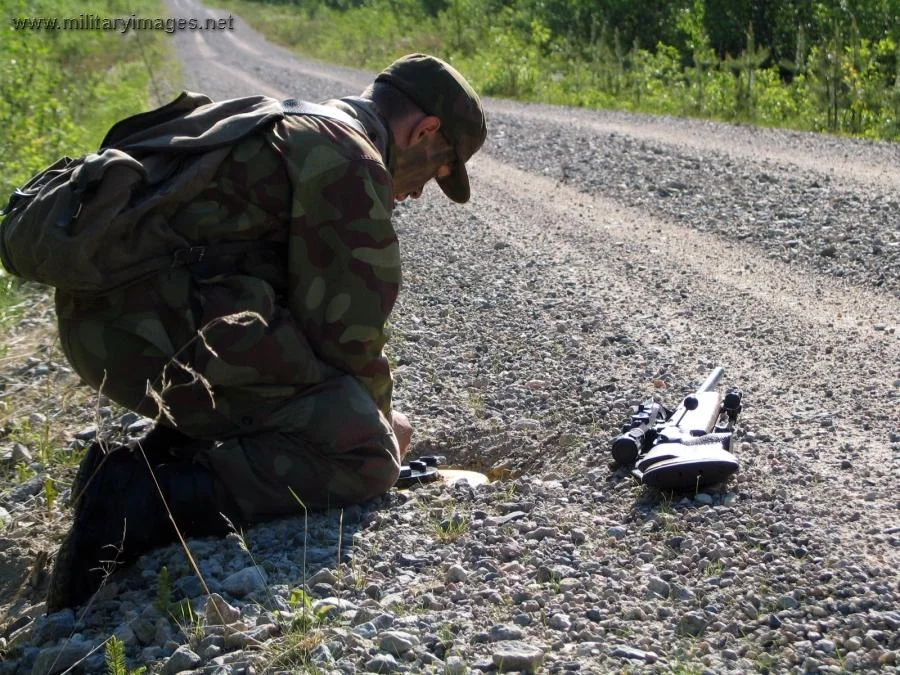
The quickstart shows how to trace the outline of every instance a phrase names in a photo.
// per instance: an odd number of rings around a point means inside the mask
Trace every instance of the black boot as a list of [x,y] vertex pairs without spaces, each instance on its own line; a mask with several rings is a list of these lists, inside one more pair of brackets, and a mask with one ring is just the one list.
[[169,510],[183,536],[225,535],[230,530],[222,513],[235,525],[239,525],[237,508],[207,468],[198,464],[188,463],[163,464],[153,468],[153,475],[140,454],[126,448],[102,456],[75,506],[74,523],[58,551],[51,576],[47,600],[47,612],[53,612],[83,604],[101,586],[107,575],[153,548],[176,541],[176,533],[169,518]]
[[152,466],[173,462],[193,460],[198,451],[209,448],[213,442],[190,437],[178,430],[158,424],[156,424],[143,436],[128,444],[113,444],[96,440],[92,442],[80,464],[71,489],[70,506],[76,505],[81,494],[107,455],[130,447],[135,447],[135,454],[139,457],[140,453],[137,447],[141,448]]
[[198,451],[211,447],[213,441],[197,439],[187,435],[176,429],[159,424],[155,424],[143,437],[137,438],[133,445],[141,447],[152,465],[161,464],[176,461],[192,461]]

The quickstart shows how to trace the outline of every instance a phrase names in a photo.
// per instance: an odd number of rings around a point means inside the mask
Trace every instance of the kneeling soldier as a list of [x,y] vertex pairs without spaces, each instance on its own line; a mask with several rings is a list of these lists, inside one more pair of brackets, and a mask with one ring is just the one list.
[[[487,132],[479,97],[457,71],[436,57],[409,55],[390,65],[361,96],[326,102],[337,113],[289,115],[234,145],[206,187],[168,216],[170,227],[197,246],[195,258],[108,294],[86,296],[57,290],[56,301],[62,348],[81,379],[116,402],[159,421],[148,435],[127,447],[106,448],[95,442],[83,461],[72,489],[76,519],[56,558],[47,604],[48,612],[83,603],[99,588],[106,570],[132,561],[149,549],[176,540],[169,512],[183,536],[220,535],[228,531],[225,515],[235,526],[299,512],[301,507],[332,507],[359,502],[386,492],[394,483],[412,431],[406,417],[391,410],[392,377],[384,352],[385,326],[400,287],[400,248],[390,219],[395,201],[418,197],[432,177],[452,201],[467,202],[470,192],[465,163],[482,145]],[[232,250],[220,243],[250,243]],[[206,246],[219,254],[203,256]],[[344,112],[354,124],[338,119]]]

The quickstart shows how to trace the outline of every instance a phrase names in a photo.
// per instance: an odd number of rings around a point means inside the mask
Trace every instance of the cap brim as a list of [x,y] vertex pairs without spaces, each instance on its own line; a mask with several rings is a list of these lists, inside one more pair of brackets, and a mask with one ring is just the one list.
[[458,203],[464,203],[468,201],[470,197],[470,186],[465,164],[461,162],[457,162],[456,168],[450,175],[445,178],[440,178],[436,179],[438,184],[447,197]]

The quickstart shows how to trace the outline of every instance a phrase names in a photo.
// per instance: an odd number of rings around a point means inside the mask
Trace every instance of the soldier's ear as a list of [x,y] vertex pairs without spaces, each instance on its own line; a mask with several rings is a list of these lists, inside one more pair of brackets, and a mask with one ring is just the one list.
[[418,121],[412,130],[410,138],[410,145],[414,145],[427,137],[431,137],[438,132],[441,126],[441,120],[437,116],[427,115]]

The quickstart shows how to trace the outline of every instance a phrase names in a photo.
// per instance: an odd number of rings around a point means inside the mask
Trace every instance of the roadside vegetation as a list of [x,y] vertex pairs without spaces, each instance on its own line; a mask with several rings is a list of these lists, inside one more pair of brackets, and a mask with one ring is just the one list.
[[[0,328],[11,320],[17,313],[20,296],[17,282],[0,271]],[[0,356],[2,356],[5,348],[0,347]]]
[[[99,17],[166,16],[160,0],[98,0],[85,4],[69,0],[15,0],[4,4],[3,22],[0,26],[0,172],[0,208],[5,206],[11,191],[63,155],[77,156],[96,149],[109,127],[120,118],[145,110],[160,97],[168,96],[167,82],[174,81],[175,69],[162,33],[130,33],[96,30],[15,30],[13,20],[89,16]],[[50,298],[46,288],[23,283],[0,270],[0,441],[5,452],[18,445],[26,452],[0,461],[0,493],[51,467],[67,469],[81,455],[63,451],[63,444],[72,432],[71,410],[91,403],[74,378],[59,369],[63,362],[50,315]],[[43,487],[47,509],[53,510],[56,494],[53,479],[47,478]]]
[[[35,173],[64,155],[76,156],[95,149],[110,126],[120,118],[146,109],[175,68],[167,58],[164,34],[148,32],[123,34],[115,31],[14,29],[12,20],[90,16],[105,17],[128,16],[133,12],[140,16],[165,16],[164,5],[158,0],[139,0],[127,3],[122,0],[96,0],[87,4],[66,0],[14,0],[4,4],[3,22],[0,26],[0,150],[0,208],[4,207],[11,191],[24,183]],[[0,329],[14,319],[23,298],[21,286],[0,271]]]
[[595,0],[221,0],[271,39],[312,57],[376,70],[400,55],[413,51],[433,52],[456,65],[484,95],[559,104],[618,109],[900,140],[900,0],[867,0],[761,3],[750,0],[674,0],[670,2]]
[[95,149],[110,126],[120,118],[147,109],[150,100],[172,66],[165,59],[165,33],[144,31],[124,34],[118,31],[13,29],[13,19],[46,17],[59,19],[93,15],[98,17],[163,16],[167,14],[161,0],[96,0],[86,3],[69,0],[15,0],[4,4],[4,19],[0,31],[0,140],[0,200],[4,202],[11,191],[62,155],[76,156]]

